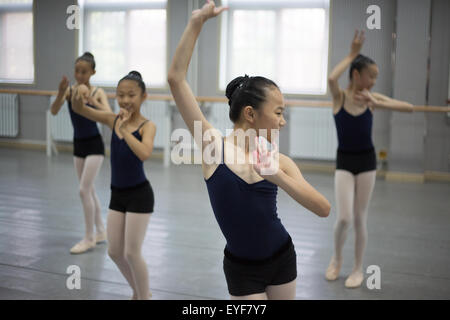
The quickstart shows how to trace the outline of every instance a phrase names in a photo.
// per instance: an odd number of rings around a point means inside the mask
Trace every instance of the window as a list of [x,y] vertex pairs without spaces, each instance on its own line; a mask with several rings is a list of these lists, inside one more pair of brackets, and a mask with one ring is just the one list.
[[32,0],[0,0],[0,82],[27,83],[33,83],[34,79],[34,54],[33,27]]
[[283,0],[277,1],[259,0],[223,0],[223,4],[229,6],[229,10],[224,12],[222,19],[220,57],[219,88],[224,91],[227,84],[237,76],[248,74],[252,76],[261,75],[273,80],[279,85],[283,93],[296,94],[326,94],[327,84],[329,16],[329,0]]
[[110,86],[116,86],[118,81],[132,70],[140,72],[146,85],[153,87],[165,87],[167,75],[167,47],[166,43],[167,25],[166,0],[135,0],[131,1],[107,0],[85,0],[80,2],[84,26],[80,38],[80,56],[84,51],[89,51],[94,55],[96,62],[96,73],[92,78],[92,83]]

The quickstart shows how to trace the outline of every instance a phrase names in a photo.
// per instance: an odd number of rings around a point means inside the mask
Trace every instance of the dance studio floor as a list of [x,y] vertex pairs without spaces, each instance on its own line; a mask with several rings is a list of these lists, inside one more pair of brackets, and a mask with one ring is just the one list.
[[[324,274],[332,253],[333,226],[336,216],[332,174],[322,173],[304,173],[305,178],[329,199],[333,210],[328,218],[319,218],[298,205],[283,191],[279,191],[278,202],[279,216],[292,237],[295,245],[298,259],[297,299],[450,299],[450,183],[429,183],[421,184],[388,182],[378,178],[369,211],[368,230],[369,236],[364,266],[377,265],[381,272],[381,289],[369,289],[365,281],[359,289],[346,289],[343,282],[353,267],[353,228],[349,233],[344,252],[344,263],[339,280],[331,283],[325,280]],[[84,236],[84,226],[82,208],[78,193],[78,183],[71,154],[65,153],[48,159],[43,151],[0,149],[0,299],[130,299],[132,291],[107,253],[107,244],[99,244],[93,251],[80,255],[71,255],[68,250]],[[155,212],[151,217],[143,249],[144,258],[147,262],[153,299],[229,299],[222,267],[223,249],[225,242],[212,212],[200,166],[187,165],[164,168],[160,159],[145,162],[146,173],[155,191]],[[105,225],[109,199],[110,165],[106,157],[96,183]],[[68,277],[67,268],[72,265],[79,266],[81,271],[81,289],[69,290],[66,285]]]

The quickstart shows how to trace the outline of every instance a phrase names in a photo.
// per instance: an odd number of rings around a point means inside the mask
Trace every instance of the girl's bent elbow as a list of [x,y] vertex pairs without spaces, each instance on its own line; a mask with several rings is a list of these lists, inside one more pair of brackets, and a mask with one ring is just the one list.
[[173,72],[169,72],[167,79],[167,81],[171,87],[172,86],[175,85],[180,82],[180,78],[176,73],[172,71]]
[[146,153],[143,155],[139,157],[141,161],[145,161],[149,159],[151,156],[152,152],[147,152],[149,153]]
[[327,203],[326,206],[323,207],[319,215],[320,217],[324,218],[328,217],[330,213],[331,207],[329,203]]

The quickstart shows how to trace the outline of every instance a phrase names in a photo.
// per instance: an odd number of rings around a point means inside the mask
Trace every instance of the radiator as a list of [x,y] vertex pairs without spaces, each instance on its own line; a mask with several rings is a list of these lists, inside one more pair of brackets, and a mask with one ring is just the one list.
[[[141,114],[146,118],[152,121],[156,126],[156,134],[154,140],[154,147],[159,148],[165,148],[169,143],[169,139],[170,139],[167,122],[167,119],[170,119],[170,110],[167,102],[163,101],[146,100],[141,106]],[[116,99],[115,101],[114,109],[117,114],[120,108]]]
[[18,98],[18,94],[0,94],[0,136],[5,137],[16,137],[19,132],[19,117]]
[[[50,116],[50,132],[53,140],[58,141],[73,141],[73,129],[68,108],[67,101],[65,101],[61,108],[56,116]],[[50,96],[50,107],[57,97],[55,96]]]
[[323,160],[334,160],[336,155],[337,141],[336,131],[332,111],[328,108],[318,108],[296,107],[290,109],[289,129],[290,140],[289,147],[291,157],[306,159]]

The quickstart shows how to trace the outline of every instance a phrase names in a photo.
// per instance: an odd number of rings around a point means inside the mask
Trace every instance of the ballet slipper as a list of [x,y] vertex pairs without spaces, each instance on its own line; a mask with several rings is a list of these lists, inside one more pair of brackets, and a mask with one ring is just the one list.
[[356,288],[360,287],[364,279],[364,276],[362,272],[360,271],[353,271],[350,275],[346,280],[345,282],[345,286],[348,288]]
[[71,248],[70,253],[73,254],[78,254],[83,253],[95,247],[96,244],[94,240],[94,242],[87,241],[83,239],[82,241],[81,241]]
[[328,281],[332,281],[336,280],[339,276],[339,273],[341,268],[342,262],[337,263],[334,257],[333,257],[326,271],[326,275],[325,276]]

